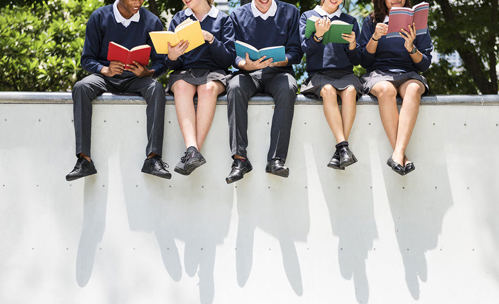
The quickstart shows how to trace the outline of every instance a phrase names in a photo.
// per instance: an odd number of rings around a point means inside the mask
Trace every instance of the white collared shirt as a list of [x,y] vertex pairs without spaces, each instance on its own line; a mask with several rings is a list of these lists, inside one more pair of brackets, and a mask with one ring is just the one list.
[[[210,10],[202,19],[203,20],[198,20],[201,22],[205,20],[207,16],[209,16],[213,18],[217,18],[219,11],[216,7],[212,6]],[[188,9],[185,9],[185,14],[186,16],[190,16],[192,15],[197,19],[196,15],[193,12],[190,8],[186,8]]]
[[274,17],[277,10],[277,5],[275,1],[273,0],[271,0],[272,2],[271,6],[267,12],[266,13],[262,13],[256,6],[253,0],[251,3],[251,9],[254,17],[260,17],[264,20],[265,20],[269,17]]
[[389,17],[390,16],[386,15],[383,21],[383,23],[388,23],[389,21]]
[[315,11],[321,15],[322,17],[326,16],[330,19],[331,19],[335,16],[339,18],[341,16],[342,12],[340,8],[338,7],[337,9],[334,13],[330,14],[327,13],[321,6],[317,5],[314,9],[314,11]]
[[128,27],[132,21],[135,22],[139,22],[140,18],[140,11],[138,12],[128,19],[124,18],[121,14],[118,9],[118,6],[119,0],[116,0],[113,5],[113,10],[116,22],[118,23],[122,23],[124,25],[122,26]]

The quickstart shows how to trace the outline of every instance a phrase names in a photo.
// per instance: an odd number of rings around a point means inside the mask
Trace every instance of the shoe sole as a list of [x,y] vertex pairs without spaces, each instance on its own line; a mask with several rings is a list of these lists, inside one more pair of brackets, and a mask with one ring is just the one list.
[[66,181],[72,181],[85,177],[97,174],[97,170],[96,172],[91,173],[87,175],[80,176],[74,177],[69,177],[67,176],[65,177]]
[[244,177],[244,175],[252,171],[252,168],[243,173],[241,177],[233,179],[225,178],[226,183],[229,184],[233,183],[240,180]]
[[266,168],[266,172],[274,175],[287,178],[289,175],[289,171],[284,170],[280,170],[272,172],[270,169]]
[[327,163],[327,167],[338,170],[345,170],[345,169],[344,167],[328,164]]
[[174,169],[175,172],[186,176],[190,174],[192,172],[187,172],[186,170],[176,167]]
[[160,175],[147,172],[142,170],[141,172],[147,174],[162,178],[167,179],[171,179],[172,175],[169,173],[166,175]]
[[193,162],[185,165],[185,170],[186,174],[183,175],[188,175],[192,173],[195,169],[205,164],[207,160],[203,159],[201,161]]

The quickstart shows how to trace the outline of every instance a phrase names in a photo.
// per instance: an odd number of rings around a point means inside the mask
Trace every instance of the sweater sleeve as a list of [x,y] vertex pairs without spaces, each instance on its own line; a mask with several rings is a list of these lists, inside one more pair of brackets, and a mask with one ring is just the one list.
[[[99,25],[100,22],[98,13],[93,13],[90,17],[86,27],[85,41],[84,44],[81,59],[81,66],[86,70],[91,73],[99,73],[102,68],[103,68],[104,64],[98,61],[97,59],[102,47],[102,36],[101,29]],[[104,62],[109,65],[108,61]]]
[[[155,47],[152,47],[151,56],[151,69],[155,69],[154,76],[154,77],[158,77],[166,71],[165,55],[157,54],[154,48]],[[158,18],[154,26],[154,31],[161,31],[163,30],[163,26],[160,20]],[[153,46],[152,40],[151,39],[148,33],[146,33],[147,37],[147,44]]]
[[[183,55],[179,56],[176,60],[170,60],[168,56],[166,54],[165,58],[166,66],[169,69],[177,70],[183,66]],[[170,31],[174,32],[175,29],[178,24],[180,24],[180,18],[178,14],[178,12],[172,19],[169,25],[168,31]]]
[[375,54],[372,54],[367,51],[366,47],[370,39],[374,32],[374,25],[371,21],[371,17],[366,17],[363,22],[363,24],[359,40],[359,42],[361,50],[361,65],[365,68],[367,68],[373,65],[375,61]]
[[422,53],[423,58],[422,59],[419,63],[415,63],[416,68],[421,72],[425,72],[429,67],[431,63],[432,56],[431,53],[433,49],[433,45],[428,31],[427,30],[427,34],[417,36],[414,42],[414,44],[418,50]]
[[227,17],[224,22],[222,28],[222,32],[220,35],[220,40],[216,37],[218,33],[211,33],[215,36],[213,42],[209,46],[209,50],[211,55],[213,59],[217,65],[222,67],[227,68],[231,65],[234,60],[235,54],[234,39],[234,30],[231,18]]
[[290,21],[288,35],[289,35],[285,46],[286,56],[288,60],[288,65],[300,63],[302,58],[303,54],[300,44],[300,39],[299,24],[300,18],[298,9],[294,7],[292,17]]
[[301,15],[299,27],[300,27],[301,49],[307,56],[309,56],[315,53],[322,48],[322,42],[317,42],[313,39],[313,35],[308,38],[305,37],[306,26],[308,17],[304,14]]
[[360,37],[360,30],[357,22],[354,18],[353,23],[353,32],[355,33],[356,41],[356,47],[352,50],[349,49],[349,44],[345,44],[345,50],[348,57],[352,65],[357,65],[361,64],[361,48],[359,43]]

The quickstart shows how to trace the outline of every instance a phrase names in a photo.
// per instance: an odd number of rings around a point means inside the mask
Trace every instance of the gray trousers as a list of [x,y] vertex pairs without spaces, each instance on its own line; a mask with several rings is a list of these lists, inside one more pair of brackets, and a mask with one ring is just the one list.
[[74,120],[76,143],[76,155],[83,153],[89,156],[91,155],[91,129],[92,107],[92,100],[107,91],[115,93],[132,93],[140,95],[146,100],[147,130],[148,143],[146,149],[146,155],[153,153],[162,155],[165,107],[165,93],[162,85],[151,77],[138,78],[130,72],[124,72],[121,76],[109,77],[99,74],[93,74],[88,76],[77,82],[74,86],[72,91]]
[[227,88],[228,112],[228,116],[230,136],[230,144],[232,155],[238,155],[247,157],[247,153],[246,149],[248,145],[247,131],[248,123],[248,116],[247,112],[249,99],[257,93],[264,93],[269,94],[273,97],[275,104],[271,130],[270,146],[267,157],[268,162],[274,158],[279,158],[285,161],[287,156],[295,102],[296,101],[297,83],[290,68],[267,68],[249,73],[243,73],[237,74],[229,80]]

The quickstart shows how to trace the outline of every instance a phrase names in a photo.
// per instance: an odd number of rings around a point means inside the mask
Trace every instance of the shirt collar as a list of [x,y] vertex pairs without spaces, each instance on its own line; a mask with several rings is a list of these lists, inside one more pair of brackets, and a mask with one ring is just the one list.
[[340,8],[337,9],[334,13],[330,14],[329,14],[320,6],[318,5],[313,9],[322,16],[326,16],[331,19],[332,18],[335,16],[339,18],[341,16],[342,12]]
[[[201,22],[206,19],[207,16],[209,16],[212,18],[217,18],[219,11],[216,7],[212,6],[209,12],[201,19],[203,20],[198,20]],[[193,15],[197,20],[197,18],[193,12],[190,8],[186,8],[188,9],[185,9],[185,14],[186,16],[190,16]]]
[[383,23],[388,23],[389,21],[389,17],[390,16],[386,15],[383,21]]
[[128,27],[132,21],[135,22],[139,22],[140,18],[140,11],[138,12],[128,19],[124,18],[121,14],[118,9],[118,6],[119,0],[116,0],[113,5],[113,10],[116,22],[118,23],[122,23],[125,27]]
[[253,0],[251,3],[251,9],[254,17],[260,17],[264,20],[265,20],[269,17],[274,17],[277,10],[277,5],[275,0],[272,0],[272,2],[271,6],[267,12],[265,13],[260,12],[256,6]]

